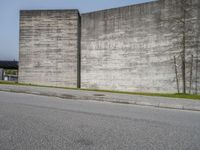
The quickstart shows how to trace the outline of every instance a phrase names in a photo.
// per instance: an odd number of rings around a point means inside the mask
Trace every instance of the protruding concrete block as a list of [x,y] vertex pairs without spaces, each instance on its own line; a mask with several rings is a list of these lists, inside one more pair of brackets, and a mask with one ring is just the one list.
[[19,65],[19,83],[25,83],[54,86],[73,87],[77,87],[79,84],[80,74],[78,70],[79,58],[78,54],[80,50],[80,28],[80,16],[78,10],[30,10],[26,11],[20,11],[20,42]]

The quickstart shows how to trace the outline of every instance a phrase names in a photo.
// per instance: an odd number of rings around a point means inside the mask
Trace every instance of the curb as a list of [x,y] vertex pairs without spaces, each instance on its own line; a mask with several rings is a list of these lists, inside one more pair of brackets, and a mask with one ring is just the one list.
[[173,104],[161,103],[155,103],[140,101],[132,101],[125,99],[118,99],[102,97],[86,96],[77,96],[65,94],[52,93],[38,92],[26,91],[22,90],[4,89],[0,89],[0,91],[6,92],[21,93],[36,95],[44,96],[55,97],[61,98],[64,99],[68,99],[83,100],[87,100],[103,102],[107,102],[119,104],[126,104],[133,105],[144,106],[160,108],[169,109],[183,110],[194,111],[200,111],[200,106],[190,106],[178,104],[172,105]]

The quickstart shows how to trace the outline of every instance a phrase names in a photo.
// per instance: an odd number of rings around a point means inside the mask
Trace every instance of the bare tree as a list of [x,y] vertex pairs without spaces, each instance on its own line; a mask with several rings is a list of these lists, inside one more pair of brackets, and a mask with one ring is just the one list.
[[189,40],[187,40],[193,31],[192,20],[193,22],[194,17],[192,17],[194,6],[192,2],[192,0],[175,0],[173,3],[175,9],[170,11],[170,16],[161,19],[161,21],[167,22],[169,25],[169,30],[174,33],[173,34],[177,40],[179,42],[175,43],[179,45],[181,50],[179,53],[179,54],[181,58],[181,67],[182,85],[182,93],[186,94],[186,53],[187,45]]

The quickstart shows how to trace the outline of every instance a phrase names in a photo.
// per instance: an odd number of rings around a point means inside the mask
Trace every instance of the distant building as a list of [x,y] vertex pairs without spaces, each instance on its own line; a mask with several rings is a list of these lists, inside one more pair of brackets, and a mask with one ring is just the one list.
[[0,80],[11,81],[18,81],[18,61],[0,61]]
[[3,76],[4,72],[2,68],[0,68],[0,80],[3,80]]

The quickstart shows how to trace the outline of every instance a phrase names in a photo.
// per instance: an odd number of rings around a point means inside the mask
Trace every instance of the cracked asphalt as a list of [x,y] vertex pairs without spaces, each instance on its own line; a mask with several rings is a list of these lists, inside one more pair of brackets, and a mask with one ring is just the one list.
[[85,101],[73,100],[65,100],[58,98],[6,92],[0,92],[0,150],[134,150],[196,150],[200,150],[200,112],[177,110],[153,108],[154,107],[146,107],[108,103],[104,102]]

